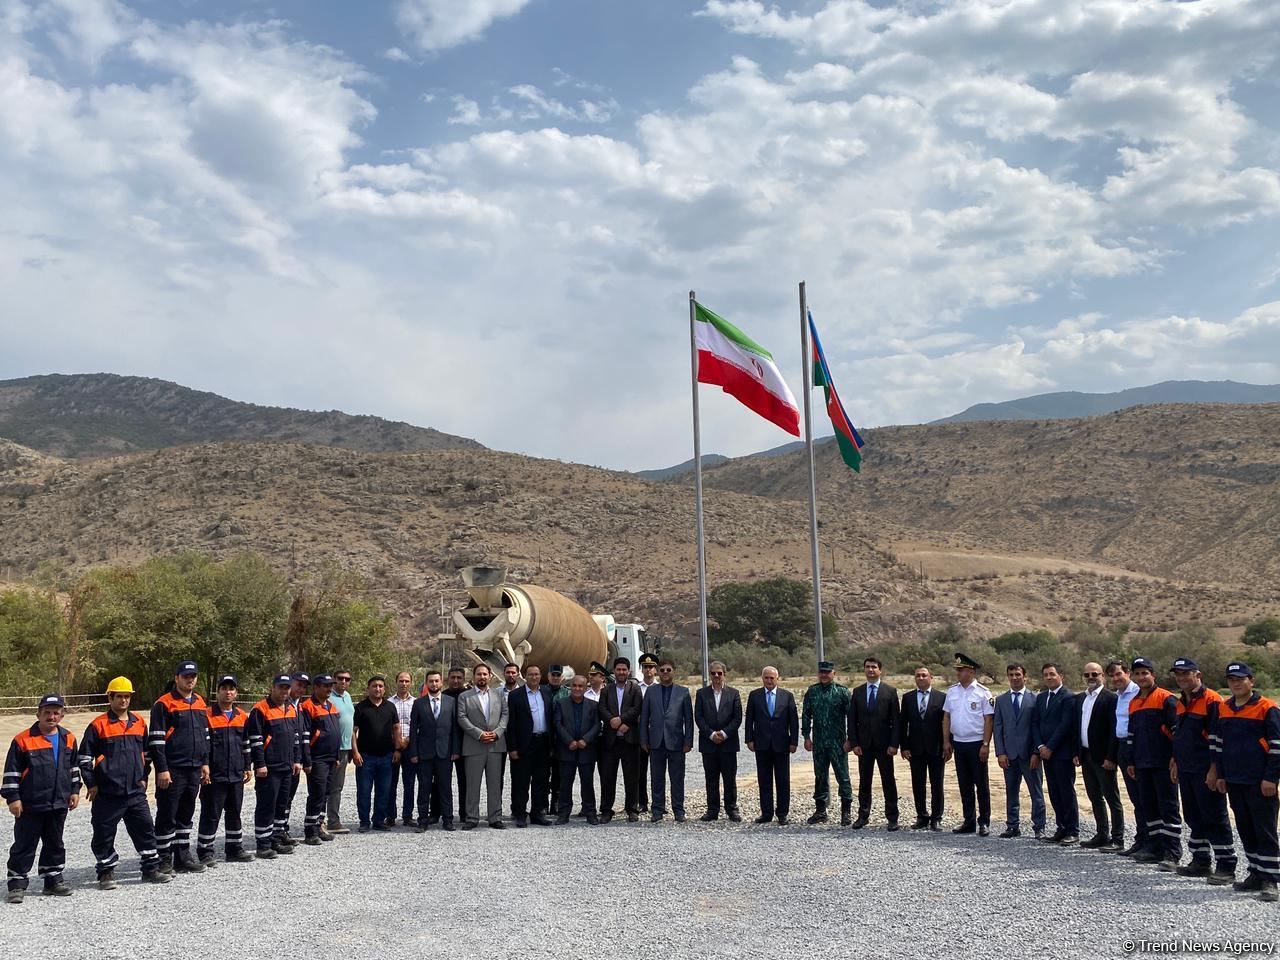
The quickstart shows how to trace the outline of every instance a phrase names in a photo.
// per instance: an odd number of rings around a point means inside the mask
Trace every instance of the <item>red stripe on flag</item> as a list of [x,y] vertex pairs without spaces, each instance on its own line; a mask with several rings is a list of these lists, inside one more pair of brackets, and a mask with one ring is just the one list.
[[698,350],[698,382],[722,387],[723,391],[737,399],[756,413],[795,436],[800,436],[799,412],[780,398],[769,392],[757,378],[738,367],[705,350]]

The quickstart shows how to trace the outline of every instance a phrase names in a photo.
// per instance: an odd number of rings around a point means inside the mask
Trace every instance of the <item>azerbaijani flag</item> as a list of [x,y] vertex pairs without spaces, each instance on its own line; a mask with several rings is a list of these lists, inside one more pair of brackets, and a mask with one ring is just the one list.
[[860,472],[861,455],[860,450],[865,444],[847,414],[835,388],[812,316],[809,311],[808,318],[813,354],[813,384],[823,386],[825,392],[827,411],[832,423],[842,458],[846,464],[856,472]]
[[796,401],[781,375],[770,353],[728,322],[699,303],[695,303],[695,339],[697,347],[697,382],[717,385],[758,414],[795,436],[800,436],[800,415]]

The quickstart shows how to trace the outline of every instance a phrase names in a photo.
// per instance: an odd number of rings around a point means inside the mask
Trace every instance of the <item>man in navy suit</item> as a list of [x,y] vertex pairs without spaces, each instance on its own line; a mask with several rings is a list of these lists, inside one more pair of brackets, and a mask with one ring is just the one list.
[[515,689],[508,695],[509,721],[507,731],[507,744],[512,774],[511,801],[514,820],[518,828],[526,827],[526,808],[534,825],[548,826],[548,794],[555,739],[552,697],[549,689],[541,686],[541,668],[534,663],[525,667],[526,684]]
[[898,830],[898,796],[894,764],[900,741],[899,704],[896,688],[882,681],[882,663],[877,657],[866,657],[863,664],[866,683],[852,690],[847,722],[847,749],[857,756],[859,769],[858,814],[852,825],[853,829],[863,829],[868,825],[872,799],[872,783],[874,772],[878,767],[884,796],[887,827],[890,832]]
[[670,778],[672,811],[676,822],[685,822],[684,802],[685,756],[692,748],[694,729],[692,700],[686,687],[674,683],[674,663],[664,658],[658,667],[659,685],[644,696],[641,717],[641,747],[650,758],[651,774],[651,822],[659,822],[665,817],[666,784],[668,773]]
[[[946,695],[932,687],[932,674],[928,667],[920,666],[914,671],[915,690],[903,695],[899,714],[901,754],[910,764],[916,820],[911,829],[940,831],[944,807],[943,779],[945,766],[943,750],[942,722]],[[926,787],[928,787],[928,803],[926,803]]]
[[1074,694],[1064,685],[1060,666],[1049,662],[1042,667],[1043,689],[1037,698],[1031,736],[1044,767],[1050,802],[1054,810],[1057,830],[1047,841],[1072,846],[1079,842],[1078,803],[1075,790],[1076,773],[1073,759],[1077,754]]
[[749,694],[744,717],[744,733],[747,749],[755,754],[761,809],[761,814],[754,822],[759,824],[770,823],[776,811],[779,824],[787,824],[790,799],[790,756],[796,752],[799,740],[799,715],[794,695],[778,686],[778,670],[771,665],[762,669],[762,686]]
[[739,749],[739,731],[742,721],[742,707],[739,691],[724,684],[726,668],[721,661],[713,661],[709,666],[711,684],[696,691],[694,708],[695,724],[699,730],[698,747],[703,761],[708,809],[701,820],[709,822],[719,817],[722,784],[725,811],[730,821],[741,822],[737,801],[737,756]]
[[418,772],[418,809],[417,832],[425,832],[428,827],[433,784],[439,784],[439,809],[443,831],[453,831],[453,797],[451,781],[451,765],[461,754],[460,731],[456,719],[457,698],[442,695],[442,677],[439,670],[431,670],[426,677],[426,692],[414,702],[411,713],[407,752],[408,763]]
[[1006,788],[1006,829],[999,837],[1006,839],[1020,836],[1020,793],[1022,782],[1026,783],[1031,802],[1031,821],[1035,839],[1043,839],[1046,819],[1040,756],[1033,738],[1033,723],[1036,711],[1036,695],[1026,687],[1026,671],[1021,663],[1008,664],[1006,674],[1011,688],[996,698],[994,721],[994,745],[999,765],[1004,773]]

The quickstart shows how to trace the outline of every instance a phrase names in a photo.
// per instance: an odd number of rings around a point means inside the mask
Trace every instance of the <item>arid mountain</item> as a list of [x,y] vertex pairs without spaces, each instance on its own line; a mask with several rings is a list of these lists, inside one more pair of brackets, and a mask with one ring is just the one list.
[[[1266,587],[1280,580],[1280,404],[1261,405],[1173,405],[1136,408],[1090,419],[946,424],[869,430],[861,475],[846,469],[832,445],[817,448],[819,487],[825,514],[861,517],[869,535],[883,522],[918,531],[922,539],[954,539],[976,550],[1027,553],[1101,563],[1141,573],[1190,581]],[[782,457],[736,459],[704,472],[704,483],[712,488],[799,501],[808,496],[802,451]]]
[[[979,638],[1036,625],[1060,630],[1078,616],[1149,632],[1197,621],[1237,640],[1244,622],[1280,610],[1280,406],[1146,407],[1088,420],[937,425],[870,430],[862,474],[848,472],[831,444],[820,447],[820,517],[826,608],[840,620],[840,643],[860,645],[915,636],[951,620]],[[594,611],[646,623],[661,635],[693,637],[696,612],[692,490],[685,484],[648,482],[629,474],[478,449],[376,454],[287,443],[204,444],[93,460],[58,460],[0,441],[0,580],[21,580],[47,560],[75,569],[192,548],[219,554],[255,549],[295,579],[334,563],[364,573],[375,592],[399,611],[405,642],[423,645],[436,630],[438,604],[462,599],[457,568],[477,561],[507,564],[513,579],[563,590]],[[709,584],[777,575],[808,577],[809,549],[802,453],[732,461],[705,472]]]
[[1179,403],[1209,403],[1252,404],[1280,402],[1280,385],[1256,385],[1231,381],[1166,381],[1157,384],[1108,393],[1056,392],[996,403],[976,404],[957,414],[934,422],[939,423],[1008,420],[1033,420],[1090,417],[1143,405]]
[[391,451],[409,452],[451,448],[480,449],[475,441],[404,423],[334,411],[315,412],[242,403],[161,380],[103,374],[39,376],[0,382],[0,436],[44,453],[69,458],[103,456],[203,442],[274,440],[307,443],[372,452]]

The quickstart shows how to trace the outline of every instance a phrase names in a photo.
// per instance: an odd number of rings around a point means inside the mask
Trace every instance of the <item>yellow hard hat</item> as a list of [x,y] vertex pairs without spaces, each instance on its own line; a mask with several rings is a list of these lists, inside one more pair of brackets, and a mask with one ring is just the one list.
[[123,694],[133,694],[135,691],[131,682],[127,677],[122,676],[112,679],[109,683],[105,692],[109,695],[118,693]]

